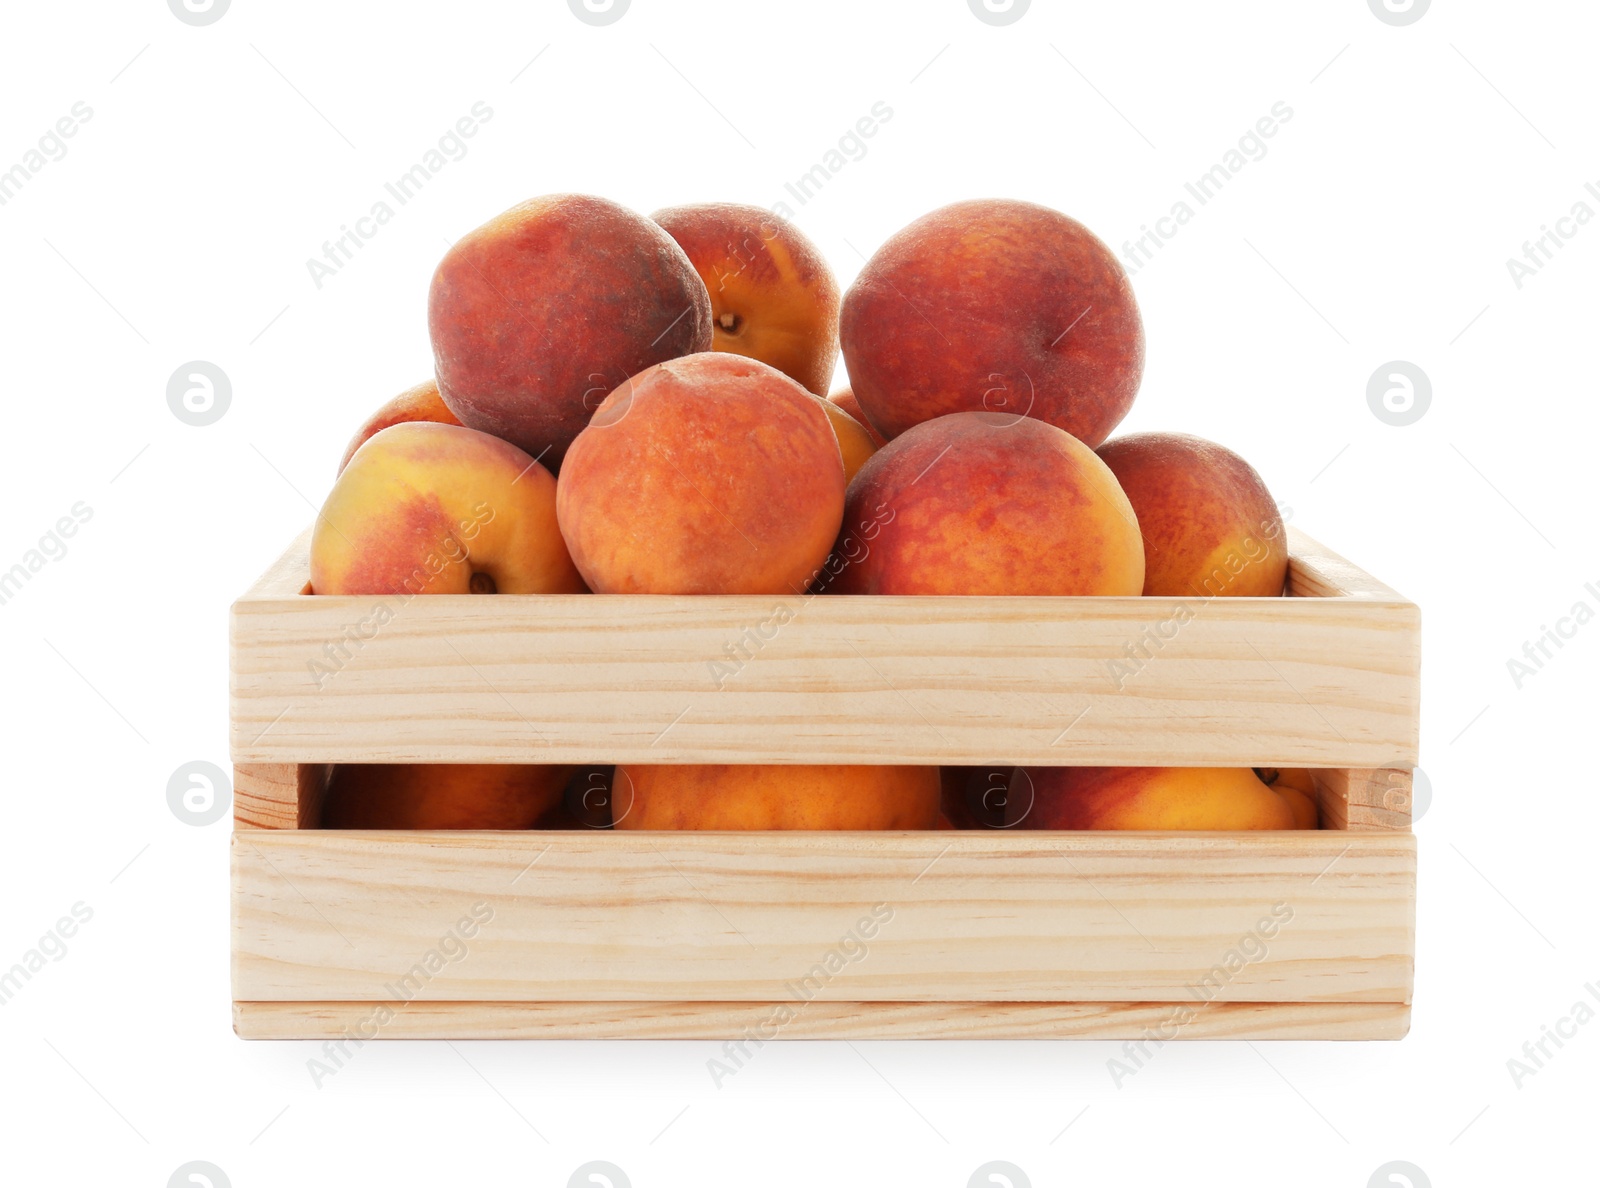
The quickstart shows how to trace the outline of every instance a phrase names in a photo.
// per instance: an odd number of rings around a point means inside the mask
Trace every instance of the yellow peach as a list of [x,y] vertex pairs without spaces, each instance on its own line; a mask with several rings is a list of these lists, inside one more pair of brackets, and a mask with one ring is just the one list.
[[[1020,822],[1021,828],[1063,830],[1288,830],[1297,827],[1289,803],[1248,768],[1065,767],[1034,767],[1023,769],[1031,785],[1032,808]],[[1013,776],[1011,786],[1015,794],[1019,776]]]
[[429,422],[408,422],[385,428],[362,445],[339,476],[315,523],[310,551],[311,588],[316,594],[574,593],[585,589],[558,529],[555,506],[556,484],[551,474],[520,449],[496,437],[463,427]]
[[618,765],[614,783],[616,828],[648,830],[860,830],[937,828],[940,815],[940,780],[938,767],[840,765],[639,765]]

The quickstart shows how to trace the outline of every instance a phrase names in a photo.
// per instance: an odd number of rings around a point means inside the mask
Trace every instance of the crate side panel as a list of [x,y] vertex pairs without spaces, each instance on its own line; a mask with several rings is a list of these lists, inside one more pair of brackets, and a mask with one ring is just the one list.
[[234,999],[242,1001],[884,1001],[1409,1001],[1414,947],[1415,841],[1410,834],[766,834],[759,839],[737,834],[483,833],[380,834],[327,831],[236,832],[233,842]]
[[1390,766],[1414,760],[1417,744],[1419,617],[1411,604],[1339,599],[1222,599],[1190,603],[1162,599],[511,597],[441,597],[385,606],[384,599],[310,598],[240,600],[233,613],[231,748],[236,762],[989,762],[1199,765]]

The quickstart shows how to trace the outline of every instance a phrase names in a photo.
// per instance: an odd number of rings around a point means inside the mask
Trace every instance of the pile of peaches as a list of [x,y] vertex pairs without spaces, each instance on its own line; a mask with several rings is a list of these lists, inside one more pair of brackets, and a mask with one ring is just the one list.
[[[1046,207],[1008,199],[961,202],[924,216],[889,238],[843,296],[822,254],[793,226],[757,208],[714,203],[661,210],[648,219],[602,198],[559,194],[519,204],[462,238],[433,275],[427,308],[436,375],[381,407],[354,436],[312,535],[310,583],[315,594],[394,595],[534,593],[1149,596],[1190,600],[1283,594],[1289,554],[1281,512],[1253,467],[1222,446],[1188,435],[1149,432],[1107,440],[1136,397],[1144,364],[1143,326],[1128,277],[1108,248],[1080,223]],[[340,765],[329,782],[323,825],[336,828],[927,829],[1314,829],[1316,793],[1308,772],[1253,769],[627,765],[588,769],[527,765]],[[841,353],[850,386],[827,395]]]

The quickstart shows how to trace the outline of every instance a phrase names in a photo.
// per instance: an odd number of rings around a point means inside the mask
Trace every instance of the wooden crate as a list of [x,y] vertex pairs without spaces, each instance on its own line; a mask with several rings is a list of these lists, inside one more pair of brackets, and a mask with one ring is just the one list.
[[[1416,849],[1410,825],[1410,773],[1417,755],[1420,619],[1416,606],[1301,534],[1291,533],[1291,597],[1278,599],[550,596],[308,597],[307,533],[233,606],[231,699],[236,818],[231,860],[234,1026],[243,1037],[787,1037],[1400,1038],[1408,1028],[1413,974]],[[1275,765],[1317,768],[1323,831],[1189,834],[963,831],[873,833],[382,832],[314,830],[329,763],[352,762],[784,762]]]

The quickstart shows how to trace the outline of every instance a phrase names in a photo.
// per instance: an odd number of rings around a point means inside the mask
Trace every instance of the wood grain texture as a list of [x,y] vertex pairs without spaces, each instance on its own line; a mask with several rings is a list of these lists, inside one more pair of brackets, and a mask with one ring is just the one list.
[[576,832],[394,833],[239,831],[233,837],[233,998],[237,1001],[439,1000],[446,1001],[1113,1001],[1408,1002],[1414,946],[1415,837],[1406,833],[1118,834],[860,833],[713,834]]
[[[758,1040],[788,1039],[1123,1039],[1396,1040],[1408,1033],[1411,1007],[1402,1003],[1215,1003],[1196,1007],[1192,1018],[1176,1015],[1173,1003],[812,1002],[774,1032],[772,1025],[775,1004],[726,1002],[617,1003],[423,1002],[235,1002],[234,1031],[244,1039],[609,1039]],[[745,1050],[752,1055],[760,1049],[749,1040]]]
[[1291,526],[1288,531],[1291,558],[1287,593],[1292,597],[1311,598],[1341,597],[1386,602],[1407,602],[1403,596],[1344,557],[1323,545],[1299,529]]
[[327,784],[328,766],[321,764],[235,764],[233,778],[233,806],[235,827],[249,829],[309,829],[318,826],[323,793]]
[[1391,768],[1370,768],[1316,769],[1311,772],[1317,786],[1322,828],[1337,830],[1410,830],[1412,822],[1412,769]]
[[278,598],[292,598],[308,594],[310,586],[309,548],[315,525],[306,528],[247,590],[241,600],[256,600]]
[[1420,634],[1418,609],[1298,535],[1297,586],[1319,596],[1276,599],[548,596],[321,597],[304,595],[301,543],[232,609],[231,746],[235,762],[812,762],[1376,766],[1416,762]]

